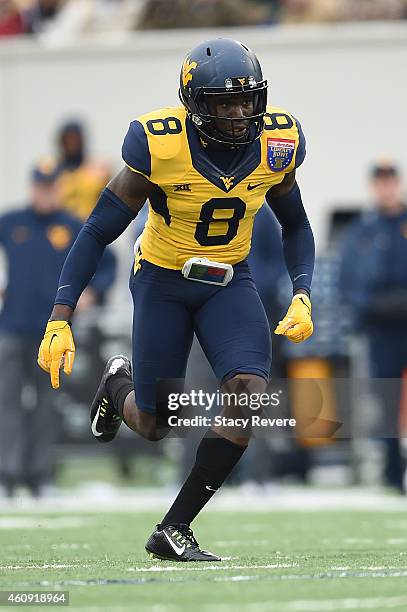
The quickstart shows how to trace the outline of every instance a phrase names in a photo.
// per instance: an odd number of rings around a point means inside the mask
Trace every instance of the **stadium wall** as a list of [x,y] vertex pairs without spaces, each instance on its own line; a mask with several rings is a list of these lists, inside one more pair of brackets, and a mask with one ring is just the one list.
[[155,107],[177,105],[177,84],[180,65],[187,50],[203,39],[222,35],[241,39],[256,50],[270,84],[270,99],[273,104],[287,108],[300,119],[308,140],[308,158],[299,174],[306,204],[320,243],[324,242],[325,216],[333,204],[363,202],[366,198],[366,169],[375,157],[384,154],[395,157],[407,171],[407,140],[405,68],[407,64],[407,25],[403,23],[377,23],[344,25],[280,28],[265,27],[245,29],[148,32],[88,38],[62,46],[48,40],[4,42],[0,46],[0,210],[25,199],[28,170],[39,156],[49,153],[56,127],[65,118],[79,117],[88,122],[93,151],[108,159],[119,169],[121,143],[130,119]]

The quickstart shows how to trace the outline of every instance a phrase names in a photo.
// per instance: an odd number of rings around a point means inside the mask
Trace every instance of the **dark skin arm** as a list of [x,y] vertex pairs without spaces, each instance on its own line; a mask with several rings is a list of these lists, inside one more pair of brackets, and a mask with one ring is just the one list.
[[293,187],[295,183],[296,178],[296,172],[295,170],[285,175],[281,183],[270,188],[266,194],[266,199],[268,203],[274,198],[280,197],[290,192]]
[[156,186],[152,183],[141,174],[131,171],[128,167],[124,167],[108,184],[107,187],[116,195],[136,214],[140,211],[146,200],[151,194],[155,187]]
[[[140,211],[146,201],[156,186],[152,183],[141,174],[131,171],[128,167],[124,167],[106,186],[118,197],[136,214]],[[73,311],[70,306],[61,304],[56,304],[53,309],[50,317],[50,321],[61,320],[66,321],[70,321],[72,317]]]

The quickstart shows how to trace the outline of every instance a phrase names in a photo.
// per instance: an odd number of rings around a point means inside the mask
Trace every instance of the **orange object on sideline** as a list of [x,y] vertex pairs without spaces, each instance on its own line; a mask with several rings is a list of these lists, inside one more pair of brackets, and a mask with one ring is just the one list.
[[316,358],[303,358],[291,360],[288,365],[288,375],[291,380],[289,387],[292,410],[292,415],[297,421],[296,433],[299,444],[303,446],[321,446],[335,442],[334,434],[336,430],[337,414],[335,391],[332,379],[332,367],[328,359]]
[[402,374],[401,389],[399,410],[398,429],[401,437],[407,437],[407,368],[405,368]]

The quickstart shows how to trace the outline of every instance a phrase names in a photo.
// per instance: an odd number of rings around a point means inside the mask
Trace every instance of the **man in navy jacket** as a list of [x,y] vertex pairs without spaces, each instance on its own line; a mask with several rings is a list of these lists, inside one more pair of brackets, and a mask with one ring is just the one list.
[[364,333],[368,341],[370,373],[379,396],[382,400],[384,421],[382,434],[386,442],[386,462],[385,477],[388,483],[399,489],[403,489],[403,475],[404,467],[397,436],[400,402],[400,383],[403,376],[407,377],[407,204],[405,199],[403,182],[399,170],[393,163],[379,162],[371,170],[371,184],[374,209],[365,214],[353,224],[344,239],[341,270],[341,282],[344,298],[353,309],[355,320],[355,329]]
[[[27,484],[33,494],[40,494],[52,480],[51,473],[53,463],[52,448],[56,430],[55,400],[47,383],[35,363],[38,346],[52,306],[60,273],[66,257],[82,226],[80,220],[60,210],[58,171],[53,164],[45,162],[33,170],[29,205],[25,208],[11,211],[0,217],[0,243],[6,258],[8,270],[6,287],[3,293],[3,307],[0,314],[0,482],[7,494],[11,495],[16,485],[22,483]],[[85,303],[90,304],[100,301],[115,279],[115,257],[108,251],[85,294]],[[26,392],[28,386],[35,390],[31,393]]]

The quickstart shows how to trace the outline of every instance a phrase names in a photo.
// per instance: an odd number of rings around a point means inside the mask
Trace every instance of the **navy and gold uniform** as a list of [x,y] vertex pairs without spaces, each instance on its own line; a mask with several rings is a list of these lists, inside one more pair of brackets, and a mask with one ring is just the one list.
[[[182,108],[169,108],[147,114],[132,122],[124,142],[122,152],[125,163],[131,170],[142,174],[157,186],[150,202],[148,219],[142,236],[141,247],[130,282],[134,305],[133,340],[133,362],[136,402],[140,409],[154,413],[156,380],[162,378],[184,378],[194,330],[218,379],[223,381],[239,373],[250,373],[268,379],[271,363],[271,343],[269,326],[246,260],[250,248],[254,216],[262,205],[267,191],[281,182],[286,174],[302,163],[305,155],[305,141],[300,125],[292,115],[281,109],[269,107],[265,119],[266,128],[260,138],[231,157],[230,149],[222,154],[202,140]],[[234,278],[225,288],[190,282],[179,272],[186,260],[194,256],[205,256],[212,260],[232,264],[234,268]],[[227,173],[216,165],[223,165],[230,164]]]
[[[180,76],[180,97],[184,106],[160,109],[142,116],[131,123],[122,148],[122,156],[128,169],[123,175],[125,185],[131,185],[132,173],[138,175],[133,184],[146,185],[140,176],[150,181],[148,218],[129,282],[134,304],[133,335],[133,369],[136,404],[141,411],[154,412],[156,408],[155,388],[158,379],[184,378],[193,333],[197,336],[218,379],[224,381],[242,372],[268,379],[271,362],[271,343],[268,322],[246,260],[250,249],[254,217],[272,188],[278,185],[304,161],[305,141],[300,125],[293,115],[281,108],[266,105],[267,85],[256,56],[241,43],[220,39],[200,45],[185,61]],[[104,191],[64,266],[55,303],[67,305],[73,309],[105,246],[117,238],[137,214],[118,195],[123,189],[113,180]],[[285,256],[294,290],[309,290],[313,265],[313,239],[298,188],[295,184],[287,195],[272,199],[271,205],[282,227]],[[180,271],[191,257],[205,257],[209,260],[233,265],[233,279],[225,286],[191,282]],[[212,101],[222,109],[222,97],[238,102],[240,116],[231,116],[237,111],[212,112]]]
[[305,141],[300,125],[291,114],[280,108],[268,107],[265,117],[265,128],[261,137],[245,149],[236,164],[227,171],[217,166],[208,153],[208,144],[203,140],[187,117],[185,108],[163,108],[145,115],[132,122],[124,142],[122,152],[124,161],[131,170],[142,174],[157,186],[156,193],[150,199],[149,214],[141,245],[143,258],[156,265],[171,269],[181,269],[186,260],[194,256],[204,256],[216,261],[233,264],[243,261],[249,253],[254,216],[263,203],[267,191],[282,181],[285,175],[300,165],[305,157]]
[[[201,42],[186,58],[181,69],[179,95],[184,108],[167,108],[144,115],[131,124],[122,151],[126,167],[108,184],[65,262],[53,313],[39,350],[39,365],[50,374],[52,386],[58,388],[61,357],[65,356],[64,371],[71,373],[75,347],[67,320],[107,244],[116,239],[134,219],[148,196],[150,209],[146,226],[131,274],[130,285],[134,303],[133,350],[134,407],[127,358],[110,358],[90,409],[93,436],[108,443],[117,435],[122,419],[147,439],[158,439],[160,425],[169,421],[166,401],[156,403],[157,380],[183,378],[194,332],[220,382],[232,379],[240,386],[239,374],[262,388],[271,366],[271,339],[267,319],[246,260],[250,247],[254,216],[266,198],[281,225],[285,260],[295,293],[287,313],[274,332],[300,343],[312,334],[311,303],[306,293],[310,290],[314,256],[313,238],[293,170],[304,160],[305,144],[301,129],[294,117],[282,109],[267,106],[267,84],[256,55],[242,43],[227,38]],[[199,445],[194,466],[174,503],[146,544],[146,551],[159,558],[180,561],[220,561],[217,556],[200,549],[189,525],[222,484],[244,453],[245,443],[216,430],[204,438]],[[217,262],[211,269],[234,267],[227,284],[206,284],[208,279],[189,276],[182,266],[194,256]],[[183,549],[170,538],[179,531]],[[157,411],[159,420],[139,413]],[[280,189],[271,189],[283,182]]]

